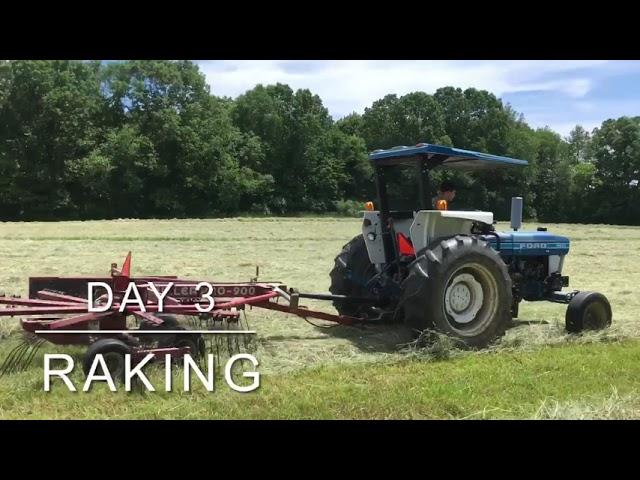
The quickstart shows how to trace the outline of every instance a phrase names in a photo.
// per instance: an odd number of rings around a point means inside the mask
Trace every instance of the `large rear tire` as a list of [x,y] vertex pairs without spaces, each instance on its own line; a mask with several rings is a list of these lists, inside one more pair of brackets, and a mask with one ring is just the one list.
[[512,282],[505,264],[496,251],[486,242],[474,236],[458,236],[434,244],[412,263],[409,274],[403,283],[403,296],[401,302],[405,324],[417,334],[425,330],[438,331],[456,340],[460,346],[470,348],[484,348],[503,335],[511,321]]
[[[330,274],[331,281],[330,292],[334,295],[346,295],[362,297],[368,297],[372,296],[370,291],[366,287],[367,283],[375,276],[377,272],[374,265],[370,261],[363,236],[362,234],[355,237],[348,243],[343,248],[341,252],[335,259],[335,265]],[[333,302],[334,306],[341,315],[354,316],[359,316],[363,304],[352,303],[337,300]]]

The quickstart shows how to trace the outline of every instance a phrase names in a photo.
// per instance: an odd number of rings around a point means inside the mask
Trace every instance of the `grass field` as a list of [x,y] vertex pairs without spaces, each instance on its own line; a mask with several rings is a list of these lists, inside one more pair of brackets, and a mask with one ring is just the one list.
[[[163,392],[111,392],[99,387],[88,393],[71,393],[59,383],[49,393],[42,391],[42,353],[28,371],[0,379],[0,418],[640,418],[640,317],[640,301],[633,288],[640,284],[640,271],[635,264],[640,252],[640,228],[591,225],[547,225],[550,231],[571,237],[573,246],[565,264],[565,273],[571,277],[571,288],[602,291],[612,301],[615,323],[608,331],[577,337],[564,333],[564,306],[546,303],[523,303],[519,322],[495,348],[475,354],[447,350],[436,358],[424,352],[407,352],[402,347],[410,338],[399,326],[317,328],[295,317],[258,310],[248,311],[250,326],[258,331],[257,357],[260,362],[261,388],[247,395],[233,392],[221,381],[215,391]],[[112,261],[120,264],[129,250],[133,251],[133,274],[172,274],[216,280],[244,281],[255,275],[255,264],[260,266],[261,280],[278,280],[303,291],[326,292],[334,256],[360,229],[359,219],[302,218],[298,219],[244,219],[33,223],[0,223],[0,292],[27,295],[27,277],[38,275],[84,275],[107,274]],[[18,320],[3,318],[0,322],[0,355],[2,359],[17,341]],[[47,353],[66,352],[80,357],[82,349],[49,347]],[[332,311],[330,305],[310,302],[306,304]]]

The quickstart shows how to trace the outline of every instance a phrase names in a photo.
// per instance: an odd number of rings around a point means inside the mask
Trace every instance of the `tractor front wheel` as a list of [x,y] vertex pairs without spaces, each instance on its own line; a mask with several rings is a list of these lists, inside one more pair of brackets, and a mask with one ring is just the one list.
[[432,246],[411,265],[409,274],[403,283],[403,297],[401,302],[405,324],[417,334],[432,329],[453,338],[463,347],[474,348],[484,348],[503,335],[511,320],[512,282],[505,264],[496,251],[486,242],[474,236],[457,236],[440,242]]
[[571,299],[567,309],[565,323],[567,331],[571,333],[578,333],[585,330],[599,330],[604,329],[610,326],[612,322],[612,310],[610,304],[605,296],[596,292],[580,292]]

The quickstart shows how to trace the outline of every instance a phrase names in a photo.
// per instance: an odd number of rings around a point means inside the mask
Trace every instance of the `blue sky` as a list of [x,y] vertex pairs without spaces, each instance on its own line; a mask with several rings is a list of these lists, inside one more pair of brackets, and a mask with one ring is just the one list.
[[461,61],[350,61],[346,60],[328,61],[205,60],[197,62],[205,75],[214,95],[235,97],[258,84],[287,83],[293,88],[307,88],[320,96],[335,120],[353,112],[361,113],[376,100],[389,93],[401,95],[415,91],[431,93],[443,86],[466,88],[473,87],[490,91],[524,115],[527,122],[534,127],[548,126],[562,135],[567,135],[577,123],[590,131],[609,118],[640,115],[640,61],[531,61]]

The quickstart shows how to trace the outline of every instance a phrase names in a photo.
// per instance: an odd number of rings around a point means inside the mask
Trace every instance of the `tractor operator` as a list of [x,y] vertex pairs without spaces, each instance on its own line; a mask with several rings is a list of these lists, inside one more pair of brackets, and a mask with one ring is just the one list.
[[453,201],[456,195],[456,188],[454,183],[448,180],[442,182],[440,186],[436,196],[432,200],[432,206],[435,210],[437,207],[437,202],[441,200],[445,200],[448,204]]

